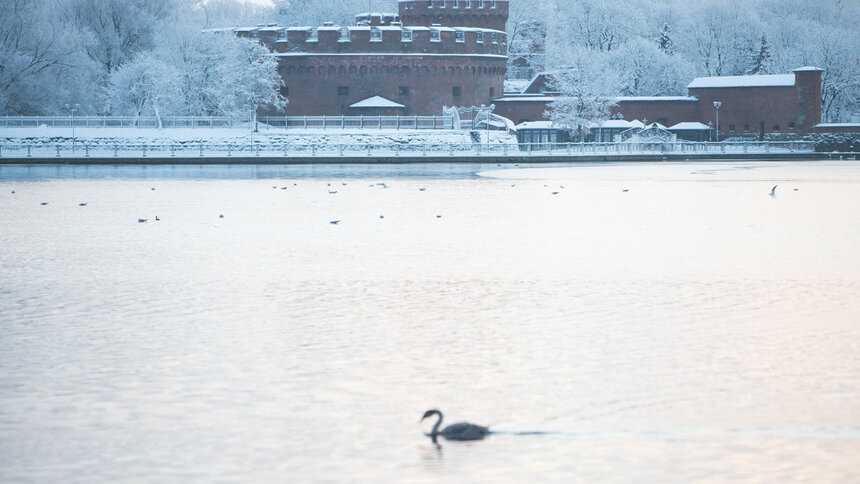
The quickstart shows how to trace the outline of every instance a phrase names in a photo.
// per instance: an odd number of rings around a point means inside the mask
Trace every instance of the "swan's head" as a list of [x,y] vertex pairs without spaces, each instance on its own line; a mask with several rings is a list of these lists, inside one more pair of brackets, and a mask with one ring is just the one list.
[[441,411],[434,409],[426,411],[421,419],[421,421],[434,415],[441,415]]

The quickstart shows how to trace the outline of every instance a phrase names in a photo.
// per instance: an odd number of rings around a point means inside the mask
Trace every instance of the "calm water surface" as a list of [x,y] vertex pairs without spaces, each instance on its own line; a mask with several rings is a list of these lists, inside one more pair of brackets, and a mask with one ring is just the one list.
[[[454,174],[436,166],[355,167],[39,167],[0,167],[0,481],[7,482],[810,482],[859,482],[860,467],[860,165],[853,162],[624,164],[536,167],[459,166]],[[449,423],[466,419],[500,431],[481,442],[431,444],[418,420],[425,410],[439,407]]]

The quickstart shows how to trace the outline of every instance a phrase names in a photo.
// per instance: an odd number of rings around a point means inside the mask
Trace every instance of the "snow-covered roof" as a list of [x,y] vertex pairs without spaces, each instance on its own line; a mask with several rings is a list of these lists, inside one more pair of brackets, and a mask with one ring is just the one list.
[[833,127],[852,128],[860,128],[860,123],[820,123],[815,126],[816,127],[829,128]]
[[468,53],[460,54],[453,54],[401,53],[397,52],[383,53],[342,53],[320,52],[285,52],[281,53],[273,53],[272,56],[277,57],[290,57],[313,56],[366,56],[370,55],[377,56],[389,56],[408,57],[412,56],[425,57],[442,57],[465,58],[490,58],[507,59],[508,56],[492,54],[472,54]]
[[396,17],[399,15],[395,13],[383,12],[363,12],[355,15],[356,18],[361,17],[380,17],[378,18],[387,17]]
[[708,126],[699,122],[682,122],[676,124],[669,128],[669,130],[685,130],[687,131],[692,130],[708,130],[712,129]]
[[349,106],[351,108],[405,108],[405,106],[380,96],[376,95],[355,103]]
[[529,83],[529,80],[521,79],[517,79],[507,80],[507,78],[504,82],[504,92],[510,92],[520,94]]
[[624,96],[612,98],[615,102],[654,102],[677,101],[690,101],[694,102],[698,101],[698,98],[693,96]]
[[552,121],[529,121],[527,122],[523,122],[516,126],[517,131],[524,129],[552,129],[553,125]]
[[688,89],[699,88],[720,88],[743,87],[764,87],[785,86],[789,87],[795,85],[795,78],[794,74],[780,74],[776,75],[727,76],[709,77],[702,77],[694,79],[687,87]]
[[549,96],[541,95],[517,95],[519,96],[505,97],[499,98],[493,100],[500,102],[508,102],[512,101],[519,102],[523,101],[540,102],[550,102],[554,101],[558,99],[558,97]]
[[634,120],[630,121],[630,127],[633,128],[643,128],[645,127],[644,123],[638,120]]
[[632,122],[621,119],[610,119],[603,122],[600,126],[602,128],[628,128],[632,127]]
[[818,71],[823,71],[824,69],[812,66],[805,66],[793,70],[793,72],[799,72]]

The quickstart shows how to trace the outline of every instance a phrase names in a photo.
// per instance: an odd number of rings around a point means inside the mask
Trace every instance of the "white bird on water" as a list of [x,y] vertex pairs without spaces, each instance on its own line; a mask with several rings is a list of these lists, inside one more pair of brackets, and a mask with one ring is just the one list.
[[775,196],[775,191],[778,185],[774,185],[769,195],[773,197]]

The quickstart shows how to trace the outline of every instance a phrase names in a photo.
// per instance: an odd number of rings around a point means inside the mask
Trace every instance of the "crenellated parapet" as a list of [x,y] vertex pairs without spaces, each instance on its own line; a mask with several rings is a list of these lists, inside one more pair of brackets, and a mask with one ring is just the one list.
[[374,26],[369,25],[349,26],[326,25],[319,27],[288,27],[268,26],[244,29],[234,29],[237,36],[254,38],[267,45],[276,53],[301,52],[311,54],[332,54],[351,53],[374,54],[446,54],[507,56],[507,38],[505,32],[489,29],[464,27],[460,28],[437,26],[418,26],[412,27],[395,24]]
[[453,27],[478,27],[504,31],[509,12],[509,0],[399,0],[399,7],[400,18],[404,25],[415,26],[427,26],[438,24]]

